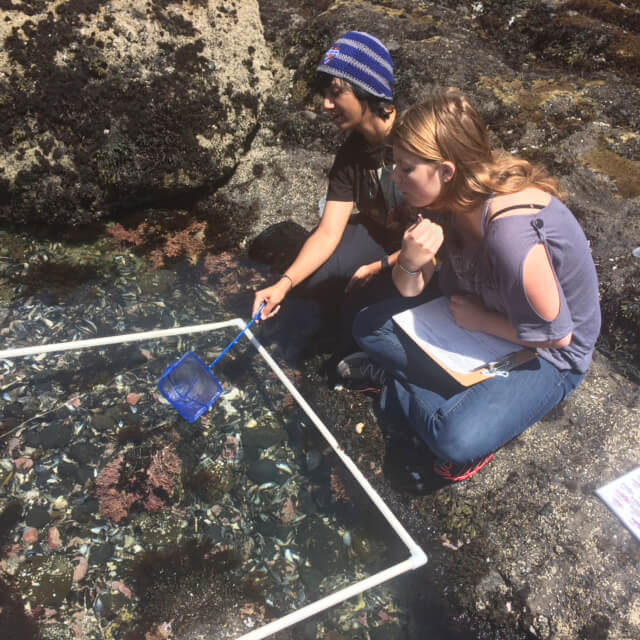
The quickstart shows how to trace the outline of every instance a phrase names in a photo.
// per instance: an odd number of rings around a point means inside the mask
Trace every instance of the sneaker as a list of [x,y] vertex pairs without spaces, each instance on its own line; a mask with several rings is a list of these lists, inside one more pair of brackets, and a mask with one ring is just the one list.
[[462,464],[447,463],[441,461],[435,464],[433,468],[435,474],[450,482],[460,482],[468,479],[476,474],[488,464],[489,464],[494,457],[493,453],[486,457],[470,463]]
[[364,352],[357,352],[347,356],[340,361],[336,368],[337,375],[343,381],[349,383],[349,387],[353,389],[364,390],[378,390],[385,384],[386,378],[386,372],[381,366],[376,363]]

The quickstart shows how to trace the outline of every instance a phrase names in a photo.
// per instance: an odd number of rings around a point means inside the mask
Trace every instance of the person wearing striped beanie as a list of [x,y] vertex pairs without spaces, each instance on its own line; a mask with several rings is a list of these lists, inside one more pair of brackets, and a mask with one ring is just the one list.
[[[253,315],[264,301],[261,320],[277,315],[285,298],[293,291],[296,302],[290,301],[283,309],[296,309],[295,317],[288,324],[281,315],[280,322],[291,325],[284,331],[289,351],[299,351],[287,359],[296,361],[321,333],[325,345],[334,339],[333,353],[336,358],[347,353],[355,346],[351,334],[352,320],[360,309],[376,301],[399,295],[390,277],[390,269],[397,259],[403,232],[410,221],[410,212],[399,191],[391,181],[392,161],[389,141],[397,113],[393,100],[394,64],[387,47],[374,35],[359,31],[350,31],[336,40],[323,56],[317,68],[315,88],[322,97],[324,109],[339,129],[348,135],[338,151],[330,171],[327,194],[321,205],[322,220],[308,238],[294,261],[275,284],[255,293]],[[301,320],[305,306],[300,300],[308,302],[310,321]],[[327,327],[338,327],[337,335],[326,336]]]
[[349,81],[352,85],[356,85],[369,94],[393,102],[394,67],[392,59],[388,50],[375,36],[362,32],[350,32],[338,39],[335,43],[326,53],[316,71]]

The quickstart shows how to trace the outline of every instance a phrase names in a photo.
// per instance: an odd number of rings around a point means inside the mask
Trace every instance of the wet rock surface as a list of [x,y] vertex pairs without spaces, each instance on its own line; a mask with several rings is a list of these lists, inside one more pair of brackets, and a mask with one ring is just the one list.
[[53,3],[3,3],[1,68],[3,152],[0,156],[0,217],[18,222],[90,222],[118,211],[135,209],[181,198],[194,201],[230,174],[239,154],[255,132],[266,89],[273,83],[272,59],[264,44],[256,2],[199,3],[134,2],[121,6],[106,2],[89,3],[72,0]]
[[[0,338],[7,346],[59,342],[248,314],[253,292],[281,269],[292,249],[315,224],[338,136],[315,103],[309,84],[319,57],[339,34],[353,28],[371,31],[389,45],[396,63],[398,103],[412,103],[430,83],[460,86],[482,109],[497,143],[544,164],[563,181],[570,205],[589,236],[600,279],[604,323],[594,364],[580,390],[564,405],[500,452],[488,467],[470,481],[421,498],[400,492],[385,470],[384,426],[371,399],[329,390],[321,356],[310,359],[294,382],[430,558],[426,566],[394,582],[394,602],[401,614],[367,601],[316,618],[277,638],[575,638],[620,640],[640,636],[636,541],[595,495],[595,489],[637,466],[640,459],[640,339],[640,262],[630,254],[640,243],[640,88],[638,3],[596,0],[456,2],[332,2],[190,3],[134,3],[126,8],[73,1],[53,3],[2,3],[1,90],[0,213],[5,221],[82,223],[117,218],[123,227],[103,236],[100,228],[7,226],[0,231]],[[128,377],[116,393],[79,409],[71,402],[147,359],[151,352],[123,346],[106,356],[93,353],[79,356],[74,367],[25,362],[2,372],[1,438],[0,499],[0,622],[22,640],[66,628],[45,618],[46,608],[75,609],[73,623],[91,639],[105,623],[122,632],[134,611],[152,627],[168,612],[189,629],[190,591],[204,610],[223,603],[228,615],[206,624],[239,624],[233,598],[256,603],[249,584],[230,586],[224,571],[211,594],[197,584],[206,574],[186,571],[200,560],[210,569],[207,547],[185,547],[180,495],[158,494],[163,509],[147,514],[138,498],[111,553],[112,522],[102,517],[92,483],[118,449],[138,447],[159,435],[140,418],[155,411],[149,397],[132,407],[126,394],[144,392]],[[320,539],[333,567],[377,544],[355,535],[350,550],[335,528],[325,531],[323,519],[343,510],[338,493],[326,490],[331,463],[306,431],[248,427],[244,421],[231,434],[248,432],[246,457],[235,461],[233,446],[222,440],[209,443],[218,426],[207,422],[192,447],[180,446],[186,470],[180,489],[207,507],[189,511],[189,527],[198,525],[214,546],[233,540],[254,558],[275,556],[298,508],[310,513],[295,542],[317,567],[300,566],[299,578],[310,594],[323,593]],[[118,587],[109,578],[96,591],[97,557],[106,567],[141,544],[159,551],[131,570],[139,576],[159,562],[170,563],[162,544],[182,563],[152,597],[145,580]],[[252,498],[269,504],[255,529],[268,542],[252,553],[232,525],[239,513],[220,502],[248,488],[237,469],[197,459],[206,445],[209,458],[256,471]],[[304,477],[319,474],[288,503],[286,470],[260,458],[271,447],[293,450],[278,463],[301,463]],[[32,561],[47,571],[35,617],[24,614],[19,576],[31,576]],[[184,425],[163,425],[157,446],[190,440]],[[221,371],[243,389],[245,363],[231,359]],[[253,239],[285,222],[258,253],[244,256]],[[78,556],[90,559],[87,577],[72,583]],[[244,610],[253,623],[280,615],[277,610]],[[222,426],[235,421],[233,399],[219,408]],[[65,520],[50,507],[61,496],[72,496]],[[64,549],[48,550],[48,529],[58,528]],[[28,545],[21,540],[25,526],[36,530],[38,542]],[[33,458],[34,469],[19,471],[14,459]],[[132,496],[144,482],[141,474],[127,490]],[[37,425],[30,421],[43,410],[52,412]],[[150,607],[141,613],[136,604],[146,596]],[[283,397],[274,412],[292,407]]]

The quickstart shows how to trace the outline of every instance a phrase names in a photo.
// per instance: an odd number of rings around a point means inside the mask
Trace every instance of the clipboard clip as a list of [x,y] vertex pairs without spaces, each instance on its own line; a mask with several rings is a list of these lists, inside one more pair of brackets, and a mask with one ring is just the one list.
[[487,363],[482,367],[481,372],[485,375],[495,377],[501,377],[505,378],[509,376],[509,371],[517,365],[514,358],[515,352],[506,356],[500,360]]

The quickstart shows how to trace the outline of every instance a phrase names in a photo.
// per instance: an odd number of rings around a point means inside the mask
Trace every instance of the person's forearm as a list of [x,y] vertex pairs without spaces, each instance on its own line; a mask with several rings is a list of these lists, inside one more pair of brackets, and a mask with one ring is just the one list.
[[518,336],[517,329],[511,322],[508,317],[499,313],[486,310],[480,316],[478,330],[491,335],[501,338],[528,348],[562,348],[567,346],[571,343],[572,333],[559,340],[536,342],[521,340]]
[[340,238],[332,238],[316,229],[306,241],[295,260],[284,272],[286,276],[291,282],[291,288],[298,285],[312,274],[328,260],[335,250],[339,243]]
[[405,297],[414,297],[420,294],[430,281],[435,271],[435,264],[432,260],[416,272],[410,273],[408,269],[404,268],[401,262],[399,263],[398,256],[400,252],[397,252],[392,273],[392,278],[395,285],[401,295]]

